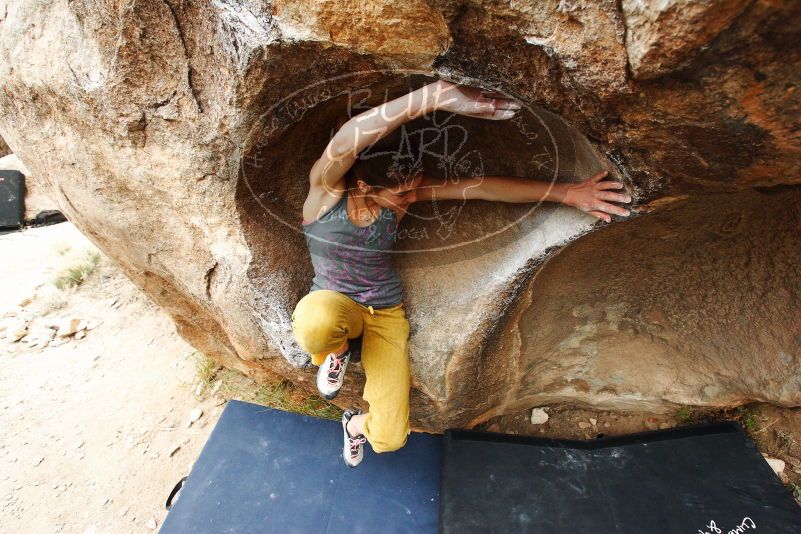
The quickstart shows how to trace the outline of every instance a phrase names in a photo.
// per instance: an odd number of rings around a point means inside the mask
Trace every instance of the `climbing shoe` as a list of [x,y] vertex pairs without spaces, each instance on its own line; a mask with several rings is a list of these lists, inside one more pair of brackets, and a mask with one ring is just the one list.
[[362,414],[361,410],[355,411],[349,409],[343,412],[342,418],[343,436],[344,440],[343,447],[343,458],[347,466],[351,468],[355,467],[363,460],[363,448],[367,438],[362,434],[355,436],[351,436],[347,429],[347,424],[354,415]]
[[350,348],[338,356],[333,353],[329,353],[317,372],[317,387],[320,393],[325,399],[330,400],[336,397],[343,383],[345,372],[350,358],[351,352]]

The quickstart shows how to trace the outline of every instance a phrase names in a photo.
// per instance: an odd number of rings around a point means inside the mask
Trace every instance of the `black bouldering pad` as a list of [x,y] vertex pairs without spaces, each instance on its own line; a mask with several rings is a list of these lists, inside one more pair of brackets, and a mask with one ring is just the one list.
[[16,228],[24,223],[25,176],[17,170],[0,170],[0,228]]
[[801,510],[750,439],[736,423],[723,423],[605,438],[585,442],[522,437],[470,431],[448,431],[444,437],[440,529],[443,534],[531,532],[535,533],[632,533],[686,534],[709,533],[801,533]]
[[180,533],[260,533],[420,533],[437,532],[442,436],[412,433],[404,447],[395,452],[376,454],[365,443],[365,457],[357,468],[347,468],[341,456],[343,437],[340,422],[285,412],[231,399],[226,406],[159,531],[163,534]]

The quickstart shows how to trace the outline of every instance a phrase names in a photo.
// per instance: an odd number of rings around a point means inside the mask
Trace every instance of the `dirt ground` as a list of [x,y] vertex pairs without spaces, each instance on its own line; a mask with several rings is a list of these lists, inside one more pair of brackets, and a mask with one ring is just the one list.
[[[9,533],[98,532],[154,532],[167,514],[164,503],[175,483],[190,471],[223,407],[220,399],[205,394],[195,396],[196,366],[193,349],[177,336],[172,322],[105,258],[101,258],[97,267],[77,289],[58,290],[51,282],[64,266],[94,247],[69,223],[0,235],[0,315],[6,324],[20,318],[29,320],[28,337],[13,343],[0,331],[0,463],[0,531]],[[30,346],[48,327],[44,324],[59,318],[75,318],[94,322],[81,340],[69,335],[61,345],[58,337],[43,349]],[[202,408],[203,415],[190,427],[186,426],[194,408]]]
[[[164,503],[175,482],[189,473],[229,397],[246,401],[324,411],[329,410],[282,388],[261,389],[240,373],[217,369],[179,338],[171,321],[103,256],[69,223],[0,235],[0,383],[0,463],[0,533],[129,533],[158,531],[167,513]],[[786,464],[780,476],[799,499],[801,491],[801,409],[782,409],[765,404],[726,411],[682,411],[670,417],[647,414],[619,414],[560,406],[543,407],[549,419],[544,424],[532,424],[530,410],[493,419],[479,427],[487,430],[539,436],[585,439],[662,428],[708,420],[733,419],[741,422],[766,456],[781,459]],[[74,266],[86,263],[96,253],[97,265],[78,287],[59,289],[52,282],[65,272],[80,273]],[[199,407],[203,414],[190,426],[189,422]],[[53,327],[61,327],[65,336],[61,338]]]

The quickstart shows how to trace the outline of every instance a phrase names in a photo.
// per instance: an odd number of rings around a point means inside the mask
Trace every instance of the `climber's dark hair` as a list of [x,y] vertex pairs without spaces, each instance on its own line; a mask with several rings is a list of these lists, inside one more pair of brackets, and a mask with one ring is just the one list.
[[[404,134],[403,124],[377,142],[361,151],[356,161],[345,175],[347,189],[355,188],[358,180],[363,180],[366,184],[379,188],[386,188],[393,187],[403,184],[404,180],[422,171],[419,156],[414,148],[414,143],[409,143]],[[347,121],[349,117],[340,117],[335,125],[334,134]]]

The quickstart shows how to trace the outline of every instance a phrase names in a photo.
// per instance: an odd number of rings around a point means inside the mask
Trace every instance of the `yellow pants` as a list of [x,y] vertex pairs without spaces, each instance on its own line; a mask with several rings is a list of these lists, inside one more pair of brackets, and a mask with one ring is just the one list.
[[294,336],[301,348],[310,354],[314,365],[321,365],[328,354],[342,346],[346,339],[353,339],[362,335],[361,363],[366,379],[363,396],[370,406],[364,425],[364,435],[376,453],[396,450],[405,445],[409,431],[409,405],[410,371],[408,352],[409,325],[403,304],[387,308],[374,309],[363,305],[343,294],[332,290],[323,289],[311,291],[298,302],[292,315],[292,325]]

